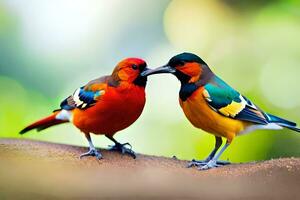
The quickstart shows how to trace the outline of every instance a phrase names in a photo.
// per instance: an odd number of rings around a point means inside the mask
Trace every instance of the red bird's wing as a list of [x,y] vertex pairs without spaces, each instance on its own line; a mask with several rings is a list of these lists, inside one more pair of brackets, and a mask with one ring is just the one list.
[[109,79],[109,76],[105,76],[91,81],[87,84],[86,85],[79,88],[71,95],[63,101],[60,105],[61,109],[68,110],[72,110],[76,108],[83,109],[89,108],[95,104],[101,96],[105,93]]

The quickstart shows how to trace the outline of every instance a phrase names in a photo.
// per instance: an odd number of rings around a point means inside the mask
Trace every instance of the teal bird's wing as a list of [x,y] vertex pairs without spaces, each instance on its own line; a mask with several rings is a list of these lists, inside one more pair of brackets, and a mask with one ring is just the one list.
[[79,88],[71,95],[63,101],[62,101],[60,105],[61,109],[67,110],[71,110],[77,108],[81,109],[85,109],[95,105],[99,98],[101,96],[105,93],[107,77],[101,77],[101,78],[93,80],[86,85]]
[[268,122],[267,115],[257,107],[248,99],[232,88],[219,78],[215,76],[211,81],[204,86],[203,94],[209,106],[215,111],[227,117],[240,120],[251,122],[258,124],[267,124]]

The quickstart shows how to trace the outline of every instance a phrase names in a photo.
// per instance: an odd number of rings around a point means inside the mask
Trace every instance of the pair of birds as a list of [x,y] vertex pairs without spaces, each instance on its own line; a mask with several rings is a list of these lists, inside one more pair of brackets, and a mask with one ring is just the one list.
[[[82,132],[83,132],[89,143],[89,151],[79,157],[92,156],[101,159],[102,155],[94,146],[89,133],[104,135],[115,143],[111,150],[114,150],[129,154],[134,158],[137,158],[129,143],[121,144],[114,137],[115,133],[126,128],[136,121],[142,112],[146,101],[145,94],[145,89],[147,81],[147,76],[162,73],[170,73],[176,76],[181,83],[179,95],[179,102],[186,116],[193,125],[210,133],[215,136],[215,146],[213,150],[206,159],[201,161],[193,160],[189,163],[189,167],[196,166],[200,169],[209,169],[230,163],[218,160],[221,155],[230,144],[236,136],[250,132],[259,129],[278,129],[287,128],[295,131],[300,132],[295,123],[264,112],[249,100],[231,87],[212,72],[208,66],[201,58],[194,54],[190,53],[183,53],[172,57],[166,65],[153,69],[148,69],[145,61],[138,58],[127,58],[118,63],[111,75],[98,78],[77,89],[74,93],[64,100],[60,105],[60,109],[54,111],[53,114],[30,125],[23,129],[20,133],[23,134],[32,129],[42,130],[54,125],[71,122]],[[227,139],[226,143],[218,153],[218,151],[222,144],[222,137]]]

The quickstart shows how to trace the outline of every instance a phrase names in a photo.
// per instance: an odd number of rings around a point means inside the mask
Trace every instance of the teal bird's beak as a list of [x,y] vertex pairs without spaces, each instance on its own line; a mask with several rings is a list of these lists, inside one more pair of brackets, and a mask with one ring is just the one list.
[[176,70],[168,65],[166,65],[153,69],[148,69],[142,72],[141,75],[142,76],[148,76],[153,74],[168,73],[175,73],[176,71]]

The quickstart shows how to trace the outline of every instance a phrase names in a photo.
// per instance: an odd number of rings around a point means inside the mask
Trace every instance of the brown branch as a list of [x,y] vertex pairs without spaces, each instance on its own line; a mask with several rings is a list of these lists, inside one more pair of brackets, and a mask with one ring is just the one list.
[[115,152],[101,151],[105,159],[98,161],[94,158],[85,158],[81,160],[77,157],[88,149],[74,146],[24,140],[1,139],[0,144],[0,199],[64,198],[91,199],[101,198],[117,199],[122,198],[133,199],[147,199],[152,198],[159,199],[174,198],[229,199],[299,199],[300,171],[300,158],[287,158],[255,163],[235,164],[206,171],[200,171],[194,168],[190,169],[185,168],[187,161],[169,158],[143,155],[139,154],[135,160],[128,156],[123,156]]

